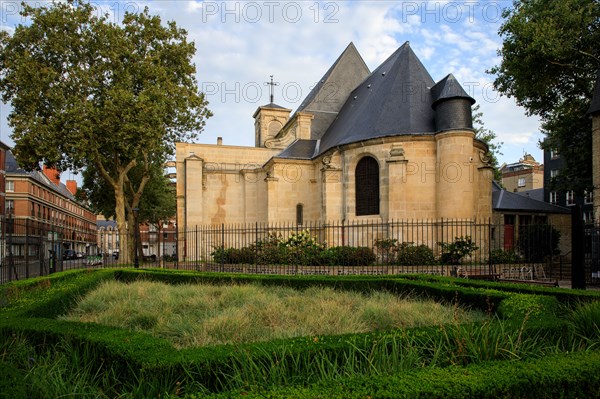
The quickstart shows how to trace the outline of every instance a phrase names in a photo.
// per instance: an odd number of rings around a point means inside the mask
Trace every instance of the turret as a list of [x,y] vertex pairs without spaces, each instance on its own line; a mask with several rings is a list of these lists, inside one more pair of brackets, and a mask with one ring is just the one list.
[[439,132],[447,130],[466,129],[473,129],[471,107],[476,101],[467,94],[452,74],[449,74],[443,79],[431,88],[431,92],[433,100],[432,108],[436,111],[436,130]]

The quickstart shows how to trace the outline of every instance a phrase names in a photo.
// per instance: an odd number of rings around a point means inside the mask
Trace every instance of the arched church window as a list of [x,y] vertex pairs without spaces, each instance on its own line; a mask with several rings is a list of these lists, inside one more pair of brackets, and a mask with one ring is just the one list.
[[296,207],[296,221],[297,225],[303,225],[303,205],[301,204],[297,204]]
[[367,215],[379,215],[379,167],[378,162],[372,157],[368,156],[361,159],[356,166],[355,175],[355,192],[356,216]]

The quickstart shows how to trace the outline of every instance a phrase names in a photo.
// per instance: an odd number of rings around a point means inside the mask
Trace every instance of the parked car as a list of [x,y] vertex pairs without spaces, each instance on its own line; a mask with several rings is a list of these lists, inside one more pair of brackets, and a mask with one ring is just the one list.
[[113,251],[112,255],[114,259],[118,259],[119,257],[119,252],[120,251],[117,250]]
[[84,257],[84,253],[82,252],[77,252],[76,254],[77,258],[82,258]]
[[63,255],[63,260],[76,259],[77,257],[77,252],[71,249],[66,249],[68,250],[64,250]]

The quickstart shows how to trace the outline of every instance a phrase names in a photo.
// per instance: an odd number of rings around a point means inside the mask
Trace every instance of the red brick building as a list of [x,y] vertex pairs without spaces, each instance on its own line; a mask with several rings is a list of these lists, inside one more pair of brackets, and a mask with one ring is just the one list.
[[[61,243],[62,250],[71,249],[84,254],[93,254],[96,250],[96,215],[89,210],[85,205],[75,199],[75,194],[77,190],[77,183],[70,179],[64,185],[60,180],[60,176],[56,170],[45,167],[43,171],[28,172],[20,168],[11,152],[7,150],[5,166],[5,190],[6,194],[4,207],[7,218],[11,219],[14,226],[21,226],[22,232],[27,231],[26,235],[44,237],[50,240]],[[16,240],[12,243],[12,251],[14,256],[23,256],[27,243],[21,243]]]

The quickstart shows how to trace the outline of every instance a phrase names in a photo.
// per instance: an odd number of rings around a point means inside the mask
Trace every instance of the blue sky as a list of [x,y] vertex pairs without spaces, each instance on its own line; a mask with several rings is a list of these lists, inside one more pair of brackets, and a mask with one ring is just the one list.
[[[125,11],[141,11],[146,6],[165,21],[173,20],[187,30],[197,49],[195,60],[198,82],[206,93],[213,113],[198,141],[204,143],[216,143],[217,137],[223,137],[224,144],[254,146],[254,123],[252,116],[257,107],[269,102],[269,87],[265,85],[271,74],[279,84],[275,89],[275,103],[295,110],[313,86],[350,42],[354,43],[370,69],[374,69],[407,40],[436,82],[451,72],[482,108],[486,128],[494,131],[503,143],[500,162],[515,162],[527,151],[541,162],[543,158],[537,142],[543,137],[539,132],[539,119],[525,115],[525,110],[517,106],[513,100],[499,95],[492,87],[493,76],[484,72],[501,61],[497,54],[502,42],[497,32],[502,22],[501,10],[512,5],[510,1],[273,1],[112,1],[92,1],[114,20],[120,21]],[[18,23],[28,23],[17,14],[21,2],[0,0],[0,28],[11,32]],[[0,104],[0,139],[11,146],[10,129],[6,122],[9,105]]]

